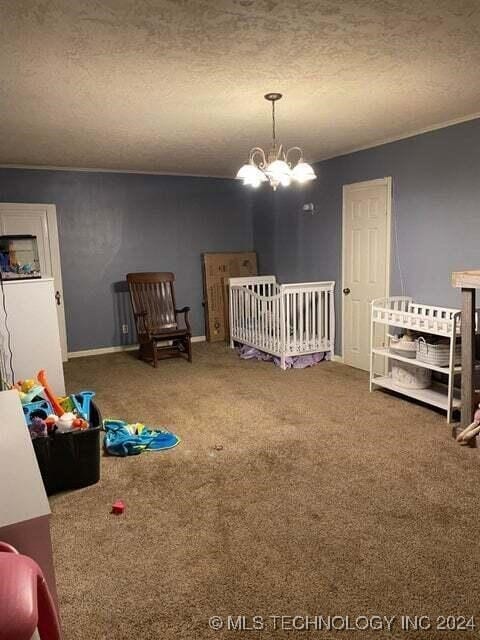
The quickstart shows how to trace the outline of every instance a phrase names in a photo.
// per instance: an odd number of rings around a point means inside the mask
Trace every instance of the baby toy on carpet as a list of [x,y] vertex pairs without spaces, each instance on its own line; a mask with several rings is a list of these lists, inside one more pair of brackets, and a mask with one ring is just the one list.
[[477,436],[480,432],[480,403],[477,409],[474,414],[473,422],[469,425],[458,435],[456,439],[461,445],[465,445],[469,444],[471,440]]
[[138,455],[144,451],[159,451],[173,448],[180,443],[181,439],[176,435],[168,431],[160,429],[151,429],[140,423],[129,424],[121,420],[107,419],[103,421],[103,426],[106,433],[104,440],[104,446],[108,454],[118,456]]

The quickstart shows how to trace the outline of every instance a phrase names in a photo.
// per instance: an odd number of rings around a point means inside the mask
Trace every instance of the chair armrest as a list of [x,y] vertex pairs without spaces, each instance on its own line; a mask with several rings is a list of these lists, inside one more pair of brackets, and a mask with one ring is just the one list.
[[191,333],[191,329],[189,321],[188,315],[190,311],[190,306],[186,306],[180,309],[175,309],[175,314],[177,315],[183,313],[186,327],[189,333]]

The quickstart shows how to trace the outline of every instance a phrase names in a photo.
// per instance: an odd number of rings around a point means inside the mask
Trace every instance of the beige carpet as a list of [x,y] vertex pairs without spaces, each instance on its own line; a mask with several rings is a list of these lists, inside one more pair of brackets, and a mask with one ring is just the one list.
[[[434,626],[437,614],[479,615],[479,460],[477,451],[455,445],[443,415],[377,391],[369,395],[366,374],[337,363],[323,363],[312,369],[283,372],[268,363],[242,361],[223,345],[200,344],[195,347],[193,365],[179,360],[164,361],[156,370],[127,353],[71,360],[66,369],[69,390],[94,389],[103,415],[170,427],[184,439],[175,450],[123,459],[104,457],[99,485],[52,498],[54,547],[60,601],[66,640],[89,640],[243,638],[471,638],[478,632],[407,632],[400,629],[400,615],[429,615]],[[359,615],[397,616],[392,631],[298,631],[274,629],[272,616],[330,615],[355,617]],[[248,627],[253,615],[265,616],[264,631],[209,630],[208,618],[244,615]],[[109,515],[111,503],[121,497],[127,504],[125,517]]]

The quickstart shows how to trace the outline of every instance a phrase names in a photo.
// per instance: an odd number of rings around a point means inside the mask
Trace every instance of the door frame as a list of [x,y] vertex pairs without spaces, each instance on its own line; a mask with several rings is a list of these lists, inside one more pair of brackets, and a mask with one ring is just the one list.
[[36,211],[40,207],[45,208],[47,220],[48,240],[50,251],[52,273],[52,277],[58,281],[59,288],[61,292],[63,305],[63,312],[61,320],[59,320],[59,329],[63,363],[68,361],[68,349],[66,331],[66,318],[61,265],[60,248],[57,217],[55,204],[35,203],[20,203],[0,202],[0,204],[7,207],[12,210],[25,211],[31,210]]
[[345,345],[345,296],[343,292],[345,285],[346,261],[345,251],[346,233],[346,196],[349,191],[361,188],[369,188],[377,186],[387,186],[387,192],[386,202],[387,226],[386,251],[386,275],[385,298],[390,295],[391,262],[392,248],[392,188],[393,182],[391,176],[382,178],[345,184],[342,187],[342,284],[340,293],[342,298],[341,308],[342,314],[342,345],[341,360],[344,361]]

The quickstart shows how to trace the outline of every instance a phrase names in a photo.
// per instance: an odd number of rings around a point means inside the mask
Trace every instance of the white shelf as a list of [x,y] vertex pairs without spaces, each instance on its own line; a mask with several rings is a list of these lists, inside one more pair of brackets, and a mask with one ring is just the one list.
[[[430,364],[420,361],[415,358],[410,358],[398,355],[391,352],[388,348],[383,347],[381,348],[376,348],[372,349],[374,354],[383,356],[388,358],[397,360],[408,363],[413,365],[431,370],[448,375],[449,373],[449,366],[442,367],[435,365]],[[460,365],[454,366],[453,371],[456,374],[461,372],[461,367]]]
[[[375,326],[380,325],[408,329],[422,333],[447,337],[449,341],[449,355],[453,360],[455,348],[456,339],[459,334],[461,318],[461,310],[416,303],[410,297],[400,296],[393,296],[372,301],[371,318],[371,356],[370,387],[379,386],[445,410],[447,414],[447,421],[451,422],[453,408],[460,408],[460,400],[454,386],[454,376],[461,373],[461,365],[442,367],[392,353],[389,347],[372,347],[375,343]],[[431,387],[421,390],[409,389],[400,387],[388,376],[375,377],[374,356],[383,356],[386,362],[390,359],[410,364],[410,365],[443,374],[447,377],[447,386],[433,380]],[[476,314],[476,327],[478,318]]]
[[460,317],[460,310],[451,308],[420,304],[413,301],[411,297],[399,296],[390,297],[372,301],[372,321],[388,326],[406,329],[450,338],[453,334],[460,335],[459,321]]
[[[448,411],[448,405],[447,386],[434,381],[430,387],[425,389],[407,389],[400,387],[388,376],[383,376],[372,379],[372,384],[376,385],[434,406]],[[452,400],[452,404],[453,408],[460,408],[459,390],[454,389],[454,396]]]

